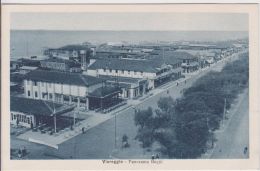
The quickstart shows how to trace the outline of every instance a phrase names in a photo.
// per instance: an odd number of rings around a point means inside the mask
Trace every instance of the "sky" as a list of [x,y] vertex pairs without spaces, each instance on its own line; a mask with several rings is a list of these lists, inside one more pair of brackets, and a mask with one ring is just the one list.
[[217,31],[248,31],[248,15],[241,13],[11,13],[11,29],[16,30],[113,30],[117,31],[122,30],[131,30],[167,31]]

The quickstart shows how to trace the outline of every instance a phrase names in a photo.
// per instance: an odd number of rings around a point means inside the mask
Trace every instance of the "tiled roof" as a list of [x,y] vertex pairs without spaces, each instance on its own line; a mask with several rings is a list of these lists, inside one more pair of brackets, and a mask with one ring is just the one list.
[[76,73],[67,73],[55,71],[37,70],[35,70],[27,74],[26,79],[32,80],[35,81],[40,81],[56,83],[60,83],[73,85],[90,86],[95,84],[100,83],[103,81],[102,79],[90,76],[80,74]]
[[11,104],[10,102],[11,109],[9,110],[13,111],[20,112],[27,114],[38,115],[42,115],[49,116],[53,114],[55,107],[56,114],[61,114],[74,108],[74,106],[67,106],[55,103],[45,101],[19,97],[11,96]]
[[154,62],[153,61],[143,60],[122,59],[115,59],[111,58],[109,59],[99,59],[90,66],[89,69],[105,69],[103,68],[110,69],[124,70],[126,71],[130,70],[131,71],[145,72],[156,73],[157,71],[157,69],[153,66]]

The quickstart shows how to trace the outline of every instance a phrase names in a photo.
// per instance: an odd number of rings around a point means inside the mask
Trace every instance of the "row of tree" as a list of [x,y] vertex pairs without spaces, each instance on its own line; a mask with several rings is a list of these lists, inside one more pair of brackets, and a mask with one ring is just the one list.
[[213,146],[214,136],[213,131],[219,128],[221,122],[224,116],[224,110],[228,110],[236,97],[244,88],[248,86],[249,72],[248,52],[240,55],[239,59],[226,65],[221,72],[211,72],[197,80],[192,87],[189,88],[184,91],[182,98],[174,100],[170,97],[161,98],[158,102],[158,109],[154,110],[150,107],[146,110],[142,110],[135,113],[135,124],[139,127],[136,139],[142,142],[143,148],[149,147],[156,141],[160,143],[161,147],[161,152],[167,155],[171,158],[197,158],[207,150],[209,141]]

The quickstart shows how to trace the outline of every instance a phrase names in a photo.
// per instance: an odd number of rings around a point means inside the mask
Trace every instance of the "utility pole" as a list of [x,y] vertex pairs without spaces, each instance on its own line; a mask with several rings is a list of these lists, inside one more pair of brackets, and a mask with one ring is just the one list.
[[56,134],[56,114],[54,114],[54,131]]
[[222,124],[223,122],[223,128],[224,126],[224,121],[226,117],[225,114],[226,116],[226,97],[224,100],[224,106],[223,115],[223,119]]
[[117,141],[116,143],[117,139],[117,115],[116,117],[117,113],[115,113],[115,145],[114,143],[115,147],[116,150],[117,145]]
[[53,110],[54,122],[54,131],[56,134],[56,111],[54,103],[52,101],[53,106]]
[[76,112],[74,110],[73,115],[73,123],[74,121],[73,125],[75,126],[75,117],[76,113],[75,115]]
[[26,57],[28,57],[28,39],[26,42]]

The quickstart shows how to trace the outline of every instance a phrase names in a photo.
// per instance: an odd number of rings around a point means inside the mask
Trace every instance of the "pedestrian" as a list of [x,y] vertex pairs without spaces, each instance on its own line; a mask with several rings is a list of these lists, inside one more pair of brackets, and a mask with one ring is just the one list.
[[18,157],[21,158],[22,156],[22,151],[19,147],[18,153]]
[[23,157],[24,156],[25,156],[27,152],[26,153],[26,149],[24,145],[21,151]]
[[18,127],[19,124],[19,119],[17,117],[16,123]]
[[244,154],[246,154],[248,149],[246,146],[244,149]]
[[31,129],[33,129],[33,125],[32,120],[30,124]]
[[82,127],[82,134],[86,133],[85,132],[85,127]]
[[155,159],[155,155],[153,153],[152,158],[153,161]]

